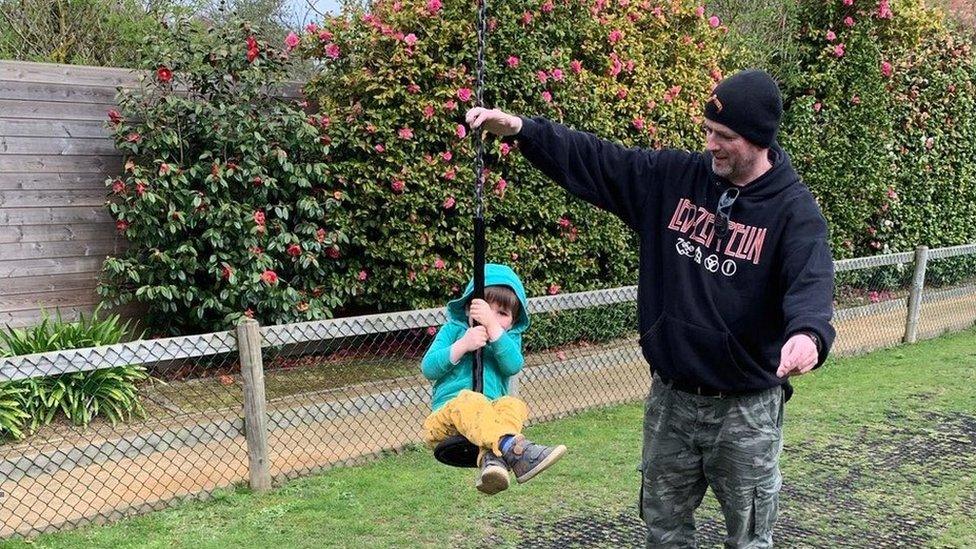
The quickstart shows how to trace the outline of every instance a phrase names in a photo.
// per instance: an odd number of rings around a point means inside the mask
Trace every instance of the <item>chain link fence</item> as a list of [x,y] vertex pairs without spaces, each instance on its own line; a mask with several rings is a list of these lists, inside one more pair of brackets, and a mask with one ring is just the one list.
[[[0,443],[0,538],[31,535],[158,509],[186,499],[204,498],[217,488],[246,483],[259,490],[286,479],[337,466],[359,463],[419,443],[423,418],[429,413],[429,382],[419,374],[419,361],[444,318],[444,309],[429,309],[259,328],[253,321],[230,331],[0,359],[0,414],[4,388],[125,368],[143,368],[150,378],[137,384],[142,413],[116,424],[97,416],[84,428],[61,418]],[[515,389],[530,407],[530,422],[547,421],[587,409],[640,400],[650,386],[647,367],[636,344],[635,286],[606,290],[533,298],[529,303],[533,326],[524,336],[526,362]],[[970,327],[976,320],[976,245],[837,261],[835,354],[854,354]]]

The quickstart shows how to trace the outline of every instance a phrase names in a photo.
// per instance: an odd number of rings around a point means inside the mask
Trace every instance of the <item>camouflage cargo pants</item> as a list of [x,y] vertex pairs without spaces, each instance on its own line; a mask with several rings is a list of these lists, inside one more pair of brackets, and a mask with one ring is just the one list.
[[778,493],[781,486],[779,456],[782,449],[783,391],[778,387],[753,395],[727,398],[706,397],[670,389],[656,375],[645,408],[642,462],[641,515],[648,527],[646,546],[650,548],[696,547],[694,512],[701,502],[707,488],[711,487],[722,508],[727,530],[725,546],[729,548],[772,548],[772,528],[777,516]]

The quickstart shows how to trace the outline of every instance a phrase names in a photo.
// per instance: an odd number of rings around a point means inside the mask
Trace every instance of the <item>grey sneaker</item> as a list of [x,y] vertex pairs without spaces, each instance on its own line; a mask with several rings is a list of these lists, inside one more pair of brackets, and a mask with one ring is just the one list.
[[551,447],[536,444],[529,441],[522,435],[517,435],[514,442],[508,451],[504,453],[504,460],[515,475],[518,483],[525,483],[560,459],[566,451],[566,447],[562,445]]
[[509,487],[509,470],[506,462],[491,451],[483,451],[479,459],[480,467],[480,473],[476,482],[476,488],[485,494],[492,495],[505,490]]

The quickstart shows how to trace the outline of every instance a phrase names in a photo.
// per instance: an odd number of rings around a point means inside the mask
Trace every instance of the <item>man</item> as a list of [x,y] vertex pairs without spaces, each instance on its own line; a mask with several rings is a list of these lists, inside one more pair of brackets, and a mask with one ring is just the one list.
[[525,118],[477,107],[466,113],[469,126],[516,139],[526,159],[571,193],[618,216],[640,236],[640,265],[638,295],[640,346],[654,377],[646,408],[642,459],[641,514],[648,526],[647,547],[695,547],[694,513],[709,485],[721,504],[726,522],[726,547],[771,547],[781,479],[778,462],[782,446],[783,405],[792,392],[787,377],[806,373],[824,362],[836,332],[831,328],[833,271],[825,221],[809,189],[803,184],[775,139],[782,113],[782,99],[777,85],[765,72],[752,70],[732,75],[717,86],[705,106],[705,152],[629,149],[539,118]]

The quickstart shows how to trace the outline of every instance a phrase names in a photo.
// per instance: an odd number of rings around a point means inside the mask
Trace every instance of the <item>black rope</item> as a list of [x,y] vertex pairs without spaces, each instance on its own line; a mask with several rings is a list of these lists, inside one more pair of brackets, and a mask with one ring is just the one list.
[[[475,151],[474,165],[475,183],[474,237],[474,288],[473,297],[483,299],[484,297],[486,250],[483,210],[484,200],[483,196],[484,178],[484,146],[481,129],[477,129],[472,135]],[[475,104],[479,107],[483,107],[483,94],[485,70],[485,52],[487,33],[487,0],[479,0],[478,20],[476,25],[478,45],[476,68]],[[475,352],[472,379],[473,391],[483,393],[483,372],[482,350],[480,349]]]

